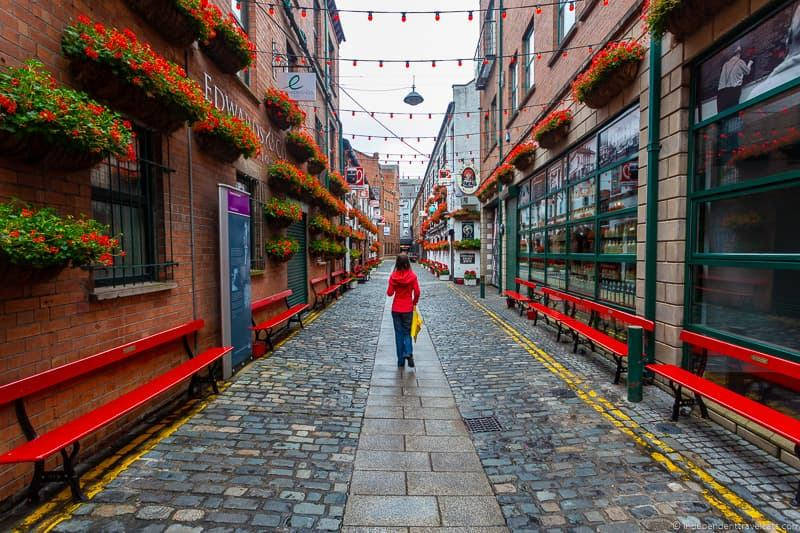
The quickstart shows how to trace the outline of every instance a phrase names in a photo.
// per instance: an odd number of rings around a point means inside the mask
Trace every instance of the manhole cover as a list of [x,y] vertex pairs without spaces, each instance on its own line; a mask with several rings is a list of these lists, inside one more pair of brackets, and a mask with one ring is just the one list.
[[489,417],[471,418],[465,418],[464,421],[469,431],[473,433],[486,432],[498,432],[503,430],[497,419],[493,416]]

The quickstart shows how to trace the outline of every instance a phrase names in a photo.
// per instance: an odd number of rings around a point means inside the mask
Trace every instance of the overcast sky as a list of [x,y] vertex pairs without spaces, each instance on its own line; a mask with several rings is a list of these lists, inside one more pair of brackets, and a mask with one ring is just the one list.
[[[407,142],[426,155],[425,164],[420,164],[420,155],[412,165],[402,163],[400,167],[402,176],[417,177],[424,173],[434,140],[423,140],[419,144],[414,136],[436,136],[443,116],[408,118],[408,113],[443,113],[452,98],[452,85],[466,83],[474,77],[475,65],[471,60],[458,67],[456,63],[438,63],[434,69],[430,63],[412,64],[407,70],[404,64],[385,64],[382,69],[375,63],[358,64],[355,68],[350,61],[340,61],[341,102],[343,129],[346,138],[356,149],[366,153],[407,153],[403,160],[413,158],[414,150],[398,140],[383,141],[383,136],[392,136],[384,128],[368,115],[358,113],[354,116],[347,110],[359,108],[347,95],[345,90],[367,110],[406,113],[391,120],[388,116],[375,116],[399,136],[408,137]],[[442,14],[438,23],[433,15],[408,15],[407,22],[402,23],[400,14],[375,14],[372,22],[368,21],[366,13],[342,13],[340,17],[346,38],[340,49],[340,57],[363,59],[432,59],[473,57],[479,33],[479,15],[476,11],[471,23],[466,14]],[[367,0],[337,0],[338,9],[428,10],[445,9],[478,9],[479,0],[405,0],[398,2]],[[411,107],[403,102],[404,96],[410,91],[412,76],[416,76],[417,91],[426,99],[421,105]],[[374,135],[372,140],[350,137],[350,133]]]

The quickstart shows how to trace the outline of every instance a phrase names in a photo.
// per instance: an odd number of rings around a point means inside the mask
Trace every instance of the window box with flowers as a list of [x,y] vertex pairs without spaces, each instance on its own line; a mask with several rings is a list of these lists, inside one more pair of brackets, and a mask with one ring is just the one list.
[[216,21],[215,12],[208,8],[208,0],[127,0],[128,5],[146,20],[171,44],[181,48],[185,48],[198,39],[202,41],[208,40],[215,32]]
[[456,250],[480,250],[481,246],[481,242],[480,239],[466,239],[454,242],[453,245]]
[[20,283],[42,281],[56,276],[67,267],[85,267],[95,265],[112,265],[114,256],[124,256],[124,252],[120,251],[118,239],[107,236],[107,227],[92,219],[59,216],[55,211],[49,208],[35,210],[16,202],[0,204],[0,278],[10,283]]
[[449,214],[450,218],[457,220],[466,221],[475,221],[480,220],[481,215],[478,210],[465,207],[452,212]]
[[195,124],[193,128],[195,133],[195,137],[202,150],[225,163],[233,163],[242,156],[248,159],[257,156],[261,150],[261,144],[257,136],[244,121],[227,113],[221,112],[211,105],[206,118]]
[[307,132],[291,131],[286,136],[286,148],[289,153],[297,162],[301,164],[307,161],[315,155],[319,150],[313,138]]
[[644,12],[647,25],[655,38],[660,39],[667,31],[671,33],[680,41],[696,31],[711,17],[715,15],[724,7],[732,2],[732,0],[649,0],[645,2]]
[[551,149],[555,147],[567,137],[572,120],[572,114],[570,110],[558,110],[551,113],[536,125],[532,131],[532,135],[541,147],[547,149]]
[[303,214],[301,205],[296,202],[276,197],[271,197],[263,206],[263,211],[270,227],[277,229],[282,229],[302,220]]
[[296,240],[285,237],[281,237],[268,240],[265,245],[265,253],[272,259],[279,262],[286,262],[296,253],[300,250],[300,245]]
[[271,123],[278,128],[282,130],[286,130],[292,127],[296,128],[302,126],[306,118],[306,114],[286,92],[273,87],[266,89],[264,102],[267,115]]
[[511,184],[514,180],[515,168],[512,164],[504,163],[498,167],[495,171],[495,173],[499,182],[505,185]]
[[183,68],[156,54],[149,45],[140,42],[131,30],[118,31],[114,28],[107,28],[100,23],[94,23],[84,15],[80,15],[76,23],[66,28],[62,37],[62,51],[69,60],[72,73],[80,85],[97,98],[109,102],[113,107],[138,119],[153,128],[168,133],[172,132],[183,126],[185,122],[193,123],[206,117],[209,107],[197,82],[187,77]]
[[533,166],[537,144],[533,141],[526,141],[514,147],[507,157],[507,161],[514,166],[517,170],[524,171]]
[[120,159],[130,159],[134,157],[132,125],[106,108],[90,99],[83,93],[66,88],[57,87],[54,79],[38,61],[31,60],[22,68],[0,69],[0,155],[17,158],[30,163],[39,163],[51,168],[74,170],[91,167],[104,158],[112,155]]
[[464,274],[464,284],[467,286],[477,286],[477,275],[476,271],[472,270],[467,270]]
[[213,35],[206,41],[201,43],[201,48],[215,63],[223,72],[234,74],[250,66],[255,59],[256,48],[254,43],[249,38],[247,34],[240,26],[233,14],[229,13],[226,18],[218,7],[208,2],[208,8],[212,10],[215,23]]
[[316,176],[320,174],[327,168],[328,164],[328,159],[318,148],[314,155],[308,160],[307,165],[307,169],[310,174]]
[[438,272],[438,276],[439,280],[445,281],[449,281],[450,280],[450,276],[449,269],[446,267],[442,267]]
[[635,80],[639,70],[639,65],[645,54],[645,50],[643,46],[634,41],[621,41],[608,43],[592,60],[588,69],[578,76],[572,84],[572,94],[574,99],[583,103],[589,107],[595,109],[604,107],[618,94]]

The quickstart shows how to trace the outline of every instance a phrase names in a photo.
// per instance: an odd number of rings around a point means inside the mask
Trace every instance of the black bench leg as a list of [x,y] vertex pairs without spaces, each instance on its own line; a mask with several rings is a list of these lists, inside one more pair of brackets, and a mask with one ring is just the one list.
[[74,442],[72,450],[68,455],[65,448],[60,451],[64,462],[63,466],[64,472],[64,476],[70,487],[74,501],[86,501],[86,498],[81,491],[79,478],[74,469],[74,463],[77,458],[79,447],[79,442]]
[[538,312],[535,312],[533,322],[534,326],[536,326],[538,321]]
[[579,338],[577,332],[573,332],[573,353],[577,353],[579,341]]
[[44,461],[37,461],[34,465],[34,471],[33,476],[28,488],[27,494],[27,498],[30,503],[38,503],[40,500],[39,492],[43,484],[44,472]]
[[560,343],[560,339],[562,334],[562,327],[560,321],[558,324],[557,341],[557,343]]
[[678,421],[679,417],[682,397],[682,388],[680,385],[676,387],[673,384],[673,382],[670,382],[670,387],[672,388],[675,398],[672,414],[672,421]]
[[696,402],[700,409],[702,419],[703,418],[709,418],[708,411],[703,399],[701,395],[695,393],[695,398]]
[[215,376],[213,365],[209,367],[208,372],[208,378],[212,388],[214,394],[219,394],[219,390]]
[[[792,503],[796,507],[800,507],[800,481],[798,483]],[[800,443],[795,444],[795,455],[800,457]]]
[[304,327],[302,320],[302,318],[299,314],[297,317],[297,320],[299,324],[301,329],[305,328]]
[[618,385],[621,378],[622,370],[623,370],[622,359],[621,357],[615,357],[615,358],[617,365],[614,382],[612,382],[616,385],[617,383]]

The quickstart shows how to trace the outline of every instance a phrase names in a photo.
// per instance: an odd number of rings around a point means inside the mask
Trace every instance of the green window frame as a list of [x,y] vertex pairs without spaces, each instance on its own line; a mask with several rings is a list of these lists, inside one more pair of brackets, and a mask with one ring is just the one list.
[[523,38],[523,52],[525,88],[526,92],[534,87],[535,79],[535,67],[534,63],[535,57],[535,34],[534,21],[532,20],[528,29]]
[[[636,229],[638,181],[628,175],[627,187],[634,189],[632,205],[605,212],[601,211],[601,176],[610,172],[636,171],[638,158],[638,132],[635,149],[626,144],[623,154],[611,158],[610,162],[601,166],[601,144],[604,134],[625,123],[635,123],[638,131],[639,110],[636,106],[628,108],[521,184],[517,218],[520,230],[517,246],[517,276],[628,311],[635,307]],[[620,226],[627,230],[631,225],[619,222],[634,220],[632,241],[630,235],[619,238],[624,244],[603,247],[600,236],[603,228]],[[570,192],[583,185],[586,202],[574,202]]]
[[[796,326],[800,326],[800,309],[790,288],[798,286],[791,280],[800,280],[800,248],[778,251],[755,247],[764,245],[781,230],[779,216],[789,219],[792,215],[779,210],[769,199],[790,198],[800,190],[800,157],[780,155],[779,150],[797,150],[797,141],[786,148],[770,148],[749,168],[732,156],[722,163],[728,155],[747,148],[751,133],[758,128],[758,122],[747,122],[755,115],[767,116],[760,122],[772,128],[786,120],[785,111],[779,115],[775,107],[795,107],[800,99],[800,78],[796,77],[742,103],[724,105],[723,110],[709,116],[699,112],[704,100],[700,97],[701,69],[711,58],[726,57],[727,50],[760,28],[761,24],[792,4],[785,3],[750,18],[730,33],[731,37],[719,43],[696,60],[691,67],[689,158],[687,192],[684,318],[685,329],[795,361],[800,363],[800,337],[788,319],[796,319]],[[721,224],[709,214],[713,206],[725,213],[725,208],[747,206],[746,217],[738,218],[726,216]],[[769,225],[758,226],[758,214],[768,211],[775,214]],[[713,230],[702,240],[704,216]],[[713,148],[712,165],[699,156]],[[726,166],[737,169],[725,177],[721,169]],[[750,243],[751,250],[737,250],[744,243]],[[713,175],[716,171],[724,177],[714,182]],[[783,164],[775,165],[776,154]],[[761,227],[763,231],[752,233],[756,227]],[[772,247],[787,244],[773,242]],[[688,351],[683,362],[688,365]],[[770,205],[761,210],[757,205]],[[731,139],[727,145],[721,139]]]

